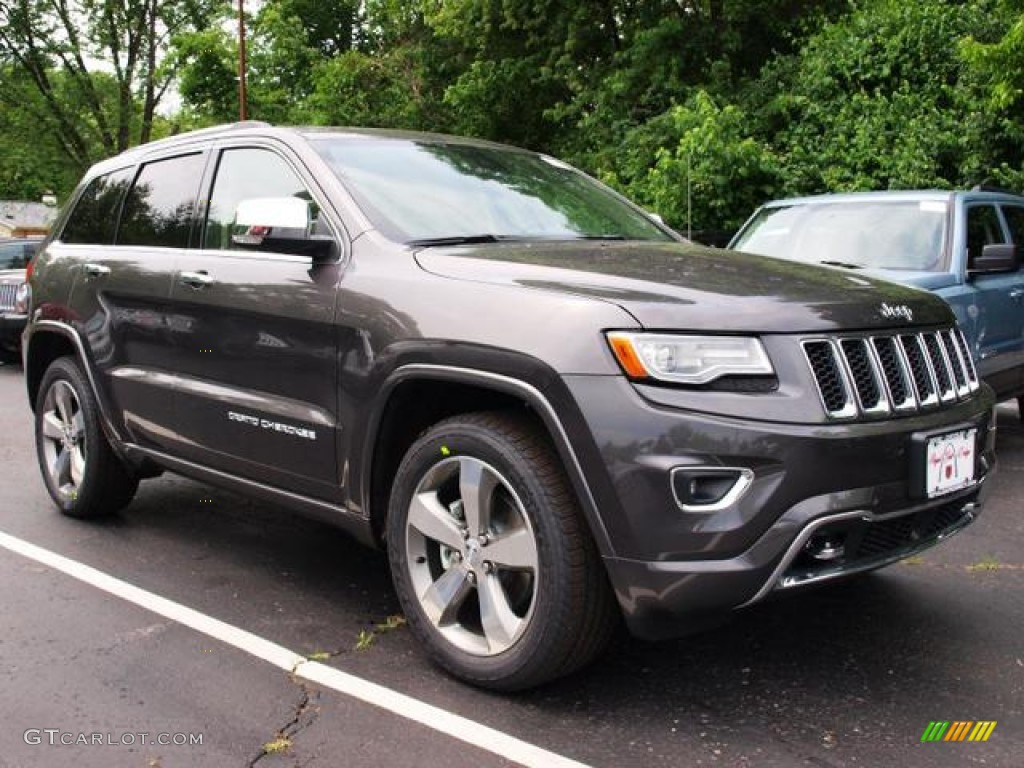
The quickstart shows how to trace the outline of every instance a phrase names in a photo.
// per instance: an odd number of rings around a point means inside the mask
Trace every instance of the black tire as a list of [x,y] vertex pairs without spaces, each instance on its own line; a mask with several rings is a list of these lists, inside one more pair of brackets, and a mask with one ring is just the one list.
[[117,512],[131,501],[138,487],[138,479],[131,474],[112,450],[102,429],[98,408],[91,389],[79,367],[70,357],[62,357],[51,363],[44,374],[36,400],[35,421],[37,456],[44,482],[50,495],[63,514],[78,518],[91,518]]
[[[620,615],[598,554],[559,459],[545,434],[528,419],[497,412],[461,415],[436,424],[411,445],[397,472],[390,502],[386,534],[393,580],[410,628],[435,662],[459,679],[481,687],[510,692],[533,687],[572,672],[598,657],[610,640]],[[481,487],[478,522],[468,503],[474,487]]]
[[17,365],[21,363],[20,350],[16,347],[8,347],[0,346],[0,363],[7,365]]

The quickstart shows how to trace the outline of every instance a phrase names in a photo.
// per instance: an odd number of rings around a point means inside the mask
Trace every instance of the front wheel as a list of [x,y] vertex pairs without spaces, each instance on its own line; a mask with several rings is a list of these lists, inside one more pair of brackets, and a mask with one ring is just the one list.
[[397,472],[387,526],[388,548],[394,582],[410,626],[437,664],[469,683],[500,690],[515,690],[534,686],[568,673],[592,660],[610,640],[617,613],[607,580],[559,460],[545,435],[531,422],[500,413],[462,415],[439,423],[423,435],[409,450]]
[[87,518],[115,512],[130,502],[136,491],[139,481],[130,474],[112,450],[102,430],[98,407],[90,387],[77,364],[71,358],[64,357],[56,360],[48,367],[42,379],[35,408],[37,457],[47,490],[63,513],[72,517]]

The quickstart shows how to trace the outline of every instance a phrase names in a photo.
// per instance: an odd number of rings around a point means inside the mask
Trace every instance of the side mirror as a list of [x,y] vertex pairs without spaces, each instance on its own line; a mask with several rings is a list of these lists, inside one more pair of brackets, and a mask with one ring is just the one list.
[[968,270],[968,275],[999,273],[1016,271],[1019,266],[1017,255],[1017,246],[1013,244],[990,244],[983,247],[981,256],[975,259]]
[[253,198],[240,201],[236,209],[231,237],[233,247],[244,249],[309,256],[315,260],[322,260],[330,257],[334,243],[332,239],[311,234],[313,227],[311,202],[297,197]]

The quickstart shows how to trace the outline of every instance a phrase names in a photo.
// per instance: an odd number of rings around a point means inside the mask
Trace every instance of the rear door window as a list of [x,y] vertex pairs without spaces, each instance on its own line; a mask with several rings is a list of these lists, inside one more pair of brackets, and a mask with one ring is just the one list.
[[78,199],[64,227],[60,240],[66,243],[104,245],[113,244],[121,202],[134,174],[134,168],[126,168],[93,179]]
[[174,248],[186,248],[189,244],[200,180],[204,169],[205,157],[201,152],[143,164],[126,198],[117,237],[117,245],[152,246]]

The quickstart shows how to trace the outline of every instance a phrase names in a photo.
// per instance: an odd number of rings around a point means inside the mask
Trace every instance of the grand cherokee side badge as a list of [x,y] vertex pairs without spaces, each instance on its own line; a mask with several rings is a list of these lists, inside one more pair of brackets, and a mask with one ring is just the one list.
[[887,319],[895,319],[899,318],[909,322],[913,322],[913,311],[909,306],[900,304],[898,305],[891,305],[883,302],[880,306],[880,314]]

